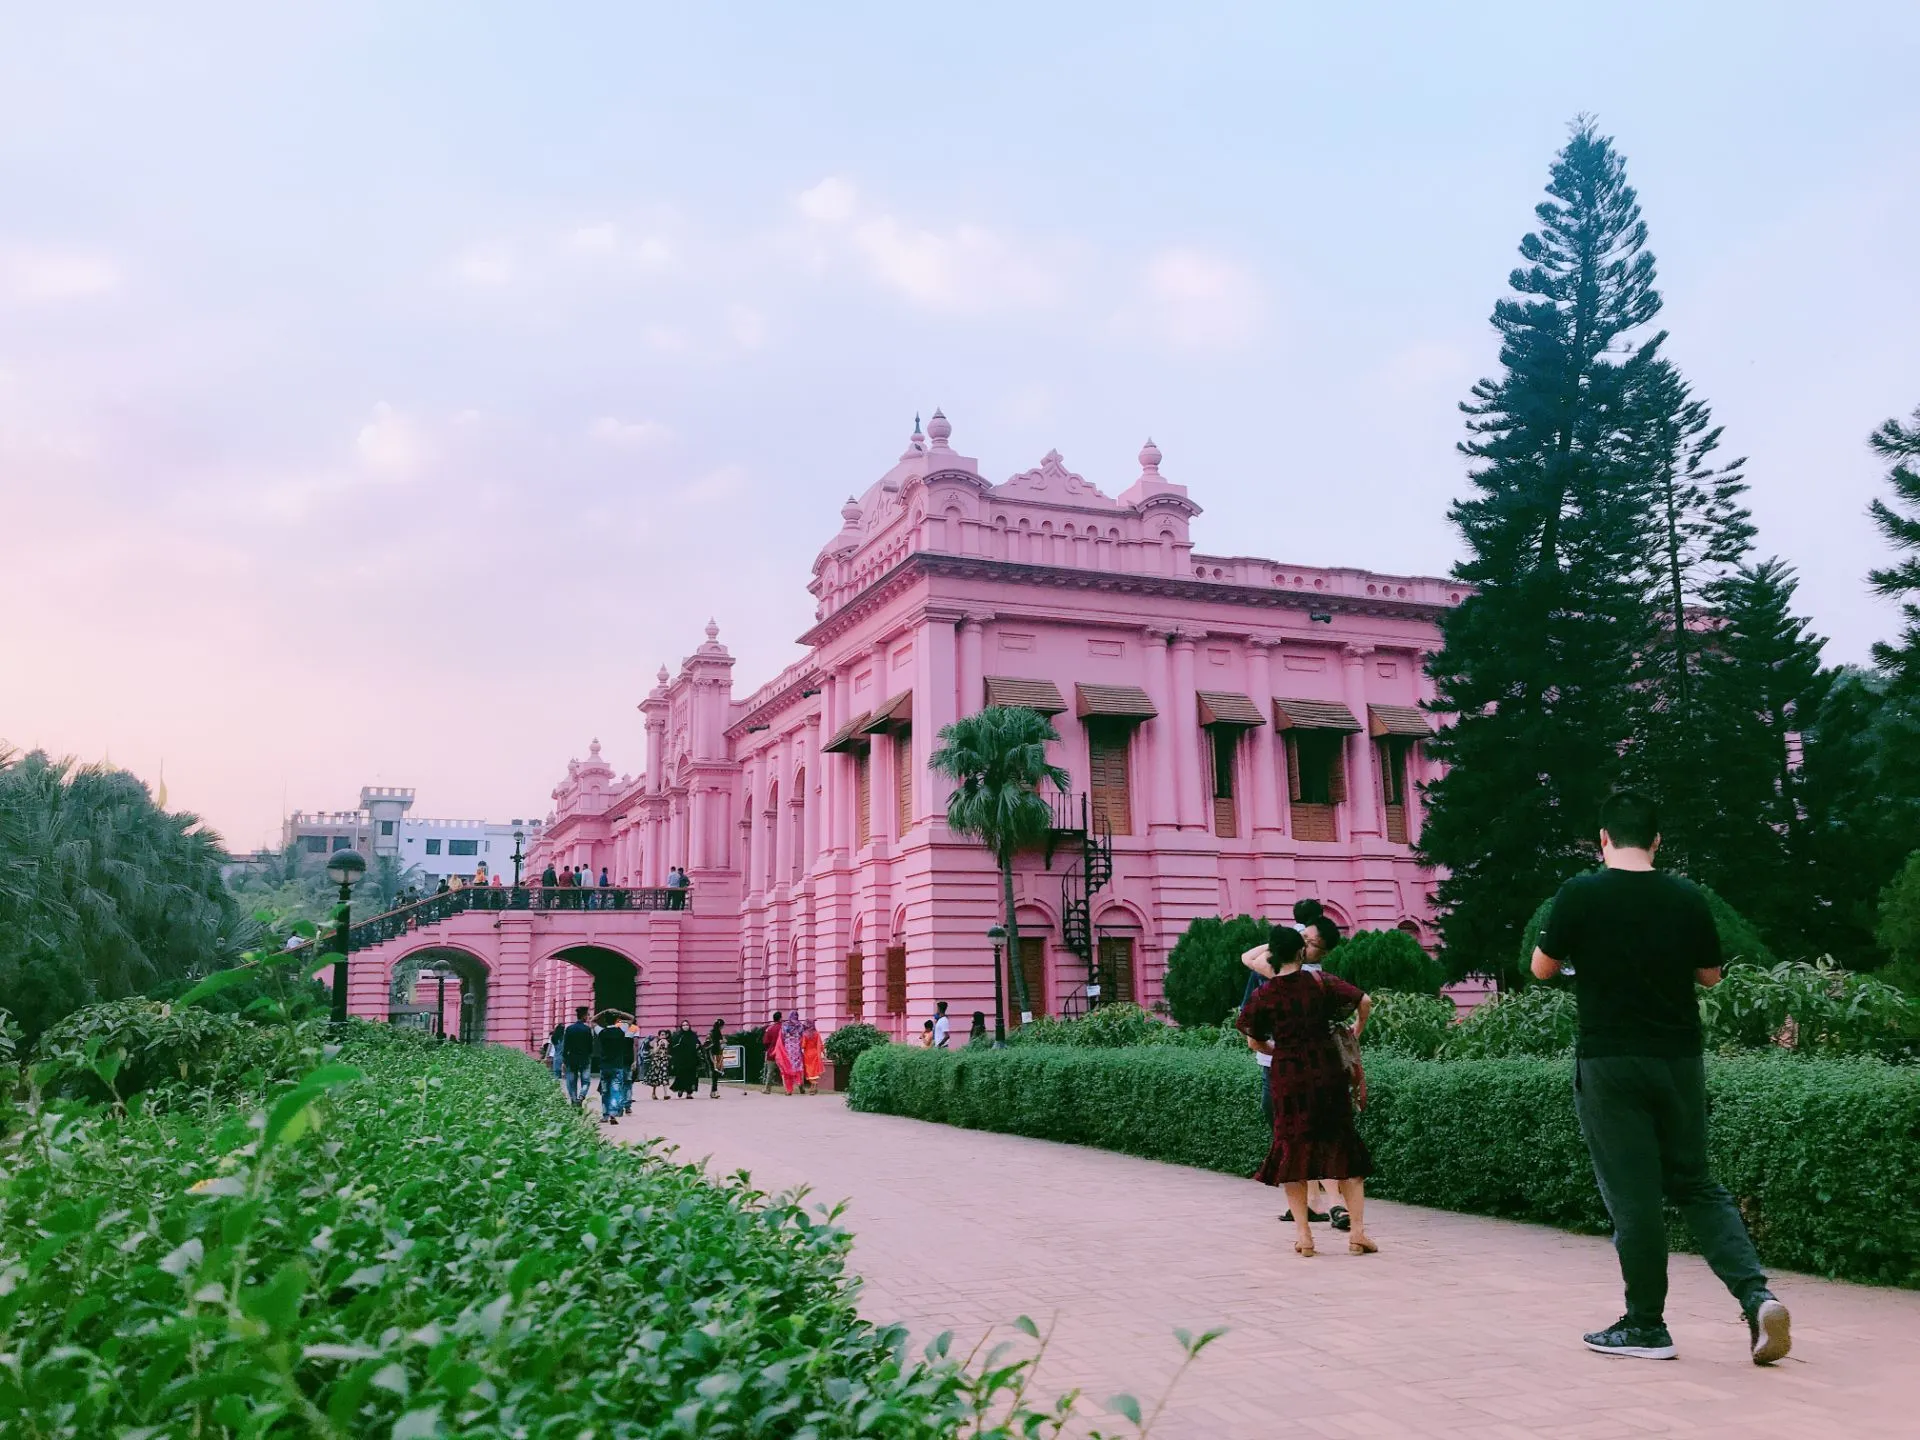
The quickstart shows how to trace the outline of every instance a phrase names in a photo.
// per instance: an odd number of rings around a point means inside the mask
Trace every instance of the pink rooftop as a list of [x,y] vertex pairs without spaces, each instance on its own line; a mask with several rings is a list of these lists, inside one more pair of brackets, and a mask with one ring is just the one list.
[[1425,657],[1439,646],[1438,617],[1462,595],[1451,582],[1196,552],[1189,528],[1201,511],[1148,440],[1136,476],[1113,497],[1052,454],[997,485],[950,445],[952,426],[938,410],[886,473],[841,508],[839,528],[812,563],[816,622],[800,639],[808,655],[744,695],[717,626],[643,698],[644,769],[618,777],[596,742],[567,768],[526,868],[579,863],[621,887],[665,887],[670,865],[685,866],[693,883],[691,909],[479,911],[448,917],[353,955],[352,1011],[385,1019],[392,967],[403,959],[448,961],[468,979],[470,1034],[535,1049],[557,1019],[594,999],[596,976],[632,977],[642,1026],[755,1022],[796,1007],[827,1030],[859,1018],[903,1038],[947,1000],[961,1036],[973,1010],[994,1011],[989,927],[1001,918],[997,876],[988,852],[945,827],[946,784],[926,769],[940,727],[992,703],[1048,711],[1062,736],[1051,757],[1073,776],[1053,846],[1021,857],[1016,868],[1022,965],[1040,1012],[1071,1015],[1098,998],[1158,1002],[1167,953],[1194,917],[1243,913],[1283,917],[1297,897],[1316,896],[1345,929],[1400,927],[1431,944],[1430,876],[1411,853],[1421,822],[1417,785],[1428,777]]

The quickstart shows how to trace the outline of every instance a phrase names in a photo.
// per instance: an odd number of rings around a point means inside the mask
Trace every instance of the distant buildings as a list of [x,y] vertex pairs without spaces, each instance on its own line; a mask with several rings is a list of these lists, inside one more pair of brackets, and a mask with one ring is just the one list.
[[362,787],[357,811],[293,812],[283,823],[282,847],[294,847],[302,860],[320,864],[333,852],[352,848],[368,858],[391,855],[406,867],[417,867],[428,888],[453,875],[471,879],[481,862],[511,880],[516,831],[524,837],[522,849],[530,852],[542,829],[542,821],[515,819],[506,822],[460,819],[415,818],[410,815],[416,793],[412,788]]

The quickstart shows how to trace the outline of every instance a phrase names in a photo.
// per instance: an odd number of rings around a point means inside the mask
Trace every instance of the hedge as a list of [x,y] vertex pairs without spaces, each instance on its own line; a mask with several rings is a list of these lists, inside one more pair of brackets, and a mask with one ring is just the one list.
[[[1736,1196],[1763,1257],[1772,1266],[1920,1289],[1920,1202],[1911,1179],[1920,1172],[1920,1068],[1877,1062],[1759,1055],[1707,1061],[1714,1171]],[[1250,1175],[1267,1149],[1267,1132],[1258,1107],[1258,1071],[1249,1054],[1155,1046],[1131,1050],[1038,1047],[940,1054],[896,1046],[864,1056],[854,1070],[849,1100],[853,1109],[1082,1144],[1239,1175]],[[1359,1123],[1377,1162],[1370,1192],[1398,1201],[1603,1233],[1608,1227],[1571,1104],[1571,1062],[1563,1058],[1427,1061],[1375,1053],[1368,1060],[1370,1103]]]
[[951,1366],[906,1366],[899,1336],[860,1322],[843,1266],[848,1237],[789,1202],[707,1180],[642,1149],[608,1144],[567,1105],[544,1066],[505,1048],[439,1044],[379,1027],[356,1026],[338,1058],[301,1078],[224,1104],[211,1088],[165,1106],[144,1095],[123,1108],[23,1099],[37,1119],[0,1143],[0,1434],[45,1437],[323,1436],[764,1437],[930,1437],[952,1433],[974,1409],[968,1381]]

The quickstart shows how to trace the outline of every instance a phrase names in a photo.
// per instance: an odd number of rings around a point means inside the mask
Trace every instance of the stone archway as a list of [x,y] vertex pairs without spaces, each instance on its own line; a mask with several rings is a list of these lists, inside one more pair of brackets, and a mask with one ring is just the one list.
[[567,964],[585,973],[592,981],[592,1009],[595,1014],[608,1010],[638,1017],[642,1014],[643,998],[642,972],[639,963],[622,952],[602,944],[583,943],[562,947],[546,957],[547,961]]
[[450,945],[427,945],[412,950],[395,961],[389,973],[390,1002],[410,1006],[436,1003],[440,984],[434,983],[434,996],[428,997],[420,977],[422,971],[446,970],[457,977],[459,1001],[458,1020],[449,1017],[447,1035],[469,1042],[481,1042],[490,1038],[488,1032],[491,969],[487,962],[472,950]]

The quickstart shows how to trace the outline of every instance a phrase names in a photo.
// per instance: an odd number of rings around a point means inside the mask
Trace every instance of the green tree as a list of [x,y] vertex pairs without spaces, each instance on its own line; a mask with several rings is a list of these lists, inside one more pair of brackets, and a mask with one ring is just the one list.
[[1423,858],[1446,871],[1437,893],[1450,963],[1457,972],[1487,970],[1511,983],[1510,958],[1533,902],[1592,859],[1595,816],[1633,738],[1632,686],[1637,667],[1651,647],[1645,445],[1635,439],[1636,381],[1656,360],[1660,337],[1643,335],[1661,305],[1638,202],[1613,144],[1583,117],[1556,159],[1538,216],[1491,320],[1501,340],[1499,376],[1478,382],[1465,404],[1472,492],[1449,510],[1469,553],[1453,573],[1474,591],[1443,620],[1443,647],[1430,664],[1439,707],[1460,717],[1431,743],[1448,771],[1429,787]]
[[118,769],[0,748],[0,993],[30,1039],[64,1015],[87,1004],[139,994],[158,984],[232,963],[253,934],[221,881],[222,842],[192,814],[161,811],[139,779]]
[[1163,988],[1168,1010],[1181,1026],[1216,1025],[1234,1015],[1239,1009],[1249,975],[1240,958],[1249,949],[1267,943],[1271,927],[1267,922],[1245,914],[1233,918],[1199,917],[1193,920],[1169,953]]
[[1424,950],[1414,936],[1398,929],[1360,930],[1347,937],[1327,955],[1324,968],[1371,994],[1392,990],[1437,996],[1446,979],[1444,968]]
[[1900,599],[1904,628],[1897,643],[1876,643],[1872,655],[1903,693],[1920,693],[1920,468],[1920,407],[1916,407],[1910,425],[1890,418],[1868,440],[1875,453],[1890,463],[1888,479],[1894,503],[1877,498],[1870,504],[1870,516],[1889,543],[1904,558],[1871,572],[1868,580],[1877,594]]
[[1884,976],[1911,994],[1920,994],[1920,849],[1907,857],[1906,863],[1881,894],[1877,939],[1890,961]]
[[1046,760],[1046,743],[1061,738],[1049,718],[1029,708],[995,706],[942,727],[928,763],[932,771],[956,782],[947,804],[947,823],[955,834],[980,840],[991,852],[1000,871],[1014,995],[1020,1013],[1032,1013],[1019,954],[1019,936],[1013,884],[1013,858],[1018,851],[1044,842],[1052,821],[1052,810],[1039,791],[1049,783],[1064,794],[1071,784],[1068,772]]
[[1808,830],[1808,796],[1799,757],[1802,735],[1818,714],[1833,677],[1819,663],[1823,641],[1793,609],[1796,581],[1791,568],[1773,558],[1755,566],[1741,566],[1708,588],[1714,624],[1700,677],[1692,766],[1703,778],[1704,810],[1680,817],[1686,872],[1717,890],[1779,947],[1802,953],[1813,945],[1814,880]]

